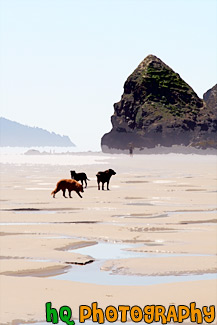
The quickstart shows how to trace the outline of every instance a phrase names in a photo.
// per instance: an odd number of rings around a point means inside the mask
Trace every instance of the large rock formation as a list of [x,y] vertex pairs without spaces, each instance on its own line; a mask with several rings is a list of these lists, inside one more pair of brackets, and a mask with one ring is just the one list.
[[101,140],[102,150],[108,152],[118,149],[124,150],[132,146],[135,148],[153,148],[157,146],[169,147],[176,145],[190,146],[204,148],[209,147],[213,147],[217,148],[216,138],[217,126],[217,119],[214,113],[212,106],[206,104],[181,77],[157,57],[149,54],[140,64],[133,73],[129,76],[124,85],[124,92],[119,102],[114,104],[114,113],[111,118],[113,128],[110,132],[104,135]]

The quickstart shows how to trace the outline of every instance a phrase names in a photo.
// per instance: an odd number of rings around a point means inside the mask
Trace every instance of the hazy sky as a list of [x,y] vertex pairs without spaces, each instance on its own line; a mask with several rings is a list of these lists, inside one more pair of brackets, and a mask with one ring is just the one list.
[[31,126],[37,126],[62,135],[68,135],[77,146],[82,149],[99,150],[101,136],[111,129],[110,117],[113,113],[113,104],[121,99],[125,80],[148,54],[156,55],[174,70],[202,97],[203,93],[217,83],[217,0],[211,0],[23,0],[0,0],[0,94],[1,116]]

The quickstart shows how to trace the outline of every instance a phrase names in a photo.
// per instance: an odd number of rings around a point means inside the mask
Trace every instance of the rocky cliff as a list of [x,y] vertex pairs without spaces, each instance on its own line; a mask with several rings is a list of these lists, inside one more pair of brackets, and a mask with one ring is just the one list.
[[213,88],[209,89],[203,96],[203,100],[205,101],[207,107],[209,107],[217,116],[217,83]]
[[[102,151],[109,152],[115,149],[125,150],[132,146],[139,149],[148,148],[154,148],[157,146],[170,147],[174,145],[180,145],[204,148],[209,147],[213,147],[217,148],[216,136],[217,128],[217,118],[212,106],[205,103],[181,77],[157,57],[150,55],[143,60],[132,74],[127,79],[124,85],[124,92],[119,102],[114,104],[114,113],[111,118],[112,126],[112,130],[101,138]],[[212,96],[207,96],[211,102]]]

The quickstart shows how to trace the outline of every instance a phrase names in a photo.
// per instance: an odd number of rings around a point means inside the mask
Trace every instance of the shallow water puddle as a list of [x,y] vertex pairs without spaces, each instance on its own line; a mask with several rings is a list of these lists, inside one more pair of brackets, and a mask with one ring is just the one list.
[[140,219],[144,219],[149,218],[147,219],[154,218],[164,218],[168,217],[168,214],[151,215],[150,214],[142,213],[137,213],[139,214],[134,214],[118,215],[114,215],[111,217],[124,218],[129,218]]
[[21,211],[23,210],[17,211],[19,210],[15,211],[12,211],[16,214],[55,214],[59,212],[54,211],[42,210],[38,210],[34,209],[36,210],[32,209],[34,210],[25,210]]
[[168,211],[168,213],[170,216],[178,214],[184,215],[183,214],[195,213],[200,214],[206,213],[209,214],[215,214],[217,213],[217,209],[212,209],[210,210],[180,210],[172,211]]
[[0,222],[0,226],[16,226],[27,225],[25,226],[32,225],[42,225],[59,224],[91,224],[100,223],[97,221],[90,221],[86,220],[88,221],[72,221],[66,222],[68,221],[58,222]]
[[161,253],[157,254],[141,252],[137,252],[130,250],[134,247],[138,247],[139,245],[116,243],[107,243],[103,242],[97,244],[73,250],[70,251],[82,254],[89,255],[95,259],[94,263],[87,264],[84,266],[74,265],[65,273],[52,277],[58,280],[66,280],[78,282],[105,285],[125,285],[129,286],[138,285],[151,285],[155,284],[176,282],[200,280],[211,279],[217,279],[217,274],[215,273],[210,274],[194,275],[195,274],[164,276],[151,276],[129,275],[115,274],[110,271],[101,271],[101,267],[106,260],[114,259],[143,257],[147,258],[154,257],[158,258],[176,256],[194,256],[199,254],[181,254]]
[[43,208],[45,209],[34,208],[26,207],[28,208],[23,207],[22,208],[4,209],[0,209],[0,211],[11,212],[19,214],[20,213],[25,214],[25,213],[29,214],[34,213],[32,214],[37,213],[39,214],[44,213],[48,214],[51,213],[66,213],[64,212],[70,213],[74,211],[81,210],[80,208]]
[[198,214],[206,214],[210,215],[215,218],[213,219],[206,219],[206,216],[204,220],[184,220],[179,223],[182,224],[200,224],[202,223],[208,225],[212,225],[217,223],[217,210],[215,209],[211,210],[182,210],[172,211],[168,212],[168,216],[173,217],[171,216],[180,215],[185,215],[190,217],[190,215],[195,213]]
[[105,271],[101,271],[100,268],[103,262],[96,262],[82,266],[73,265],[71,269],[66,273],[52,277],[59,280],[66,280],[85,283],[89,283],[103,285],[135,286],[136,285],[140,286],[143,285],[150,285],[166,283],[180,282],[202,280],[213,279],[217,279],[217,274],[213,273],[200,275],[194,275],[164,276],[150,276],[128,275],[120,275]]
[[125,258],[138,257],[143,257],[144,253],[127,250],[129,249],[134,247],[134,248],[139,246],[141,245],[134,245],[119,243],[101,242],[97,243],[97,244],[80,248],[71,250],[68,252],[74,252],[85,255],[89,255],[95,259],[98,260],[105,260],[105,256],[106,256],[106,260],[115,259]]
[[[207,214],[215,214],[217,217],[217,210],[215,209],[211,210],[185,210],[169,211],[166,213],[161,214],[157,215],[158,214],[154,215],[144,213],[134,214],[118,215],[114,215],[111,217],[116,218],[114,217],[121,218],[133,218],[137,219],[156,218],[165,218],[170,217],[176,215],[192,214],[193,213],[202,214],[206,213]],[[131,203],[130,205],[143,205],[143,203],[139,203],[135,204]],[[194,222],[196,223],[200,223],[201,221],[199,220],[198,222]],[[205,222],[204,220],[203,223]]]

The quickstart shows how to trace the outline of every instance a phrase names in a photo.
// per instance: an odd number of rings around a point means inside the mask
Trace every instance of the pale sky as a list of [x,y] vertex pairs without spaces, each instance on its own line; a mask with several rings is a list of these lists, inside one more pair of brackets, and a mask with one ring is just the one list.
[[182,77],[195,91],[200,96],[217,83],[217,0],[0,0],[0,94],[1,116],[26,125],[40,127],[70,137],[80,150],[100,150],[100,138],[111,129],[110,117],[113,113],[113,104],[121,99],[125,80],[148,54],[156,55]]

